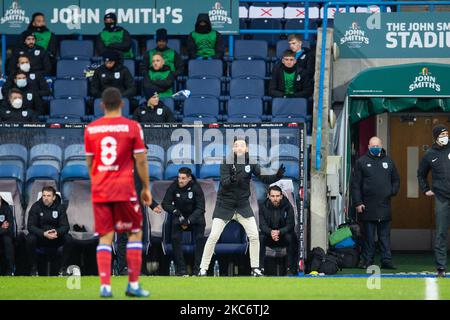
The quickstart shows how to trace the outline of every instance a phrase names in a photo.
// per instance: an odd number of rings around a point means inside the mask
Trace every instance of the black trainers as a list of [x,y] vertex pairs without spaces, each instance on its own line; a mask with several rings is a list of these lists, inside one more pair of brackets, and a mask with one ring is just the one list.
[[70,275],[67,271],[67,267],[62,267],[59,271],[58,275],[61,277],[70,276]]
[[393,265],[392,261],[386,261],[381,264],[381,269],[385,269],[396,270],[397,268]]
[[253,268],[251,272],[251,276],[256,277],[263,277],[264,275],[262,271],[260,270],[262,269],[257,268]]
[[32,267],[30,272],[30,276],[37,276],[35,277],[39,276],[38,270],[37,267]]
[[441,268],[438,268],[437,271],[437,277],[442,278],[444,278],[446,276],[445,269]]

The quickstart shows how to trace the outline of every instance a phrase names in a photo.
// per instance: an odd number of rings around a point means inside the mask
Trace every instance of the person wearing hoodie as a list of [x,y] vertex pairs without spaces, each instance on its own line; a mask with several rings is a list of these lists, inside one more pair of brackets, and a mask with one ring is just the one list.
[[[37,45],[43,48],[48,52],[52,65],[56,66],[57,48],[58,44],[57,42],[56,35],[49,30],[46,26],[45,16],[42,12],[37,12],[32,15],[31,20],[27,28],[27,31],[33,32],[36,39],[36,45]],[[26,33],[22,33],[22,41],[25,39]]]
[[288,199],[283,196],[282,189],[278,186],[274,185],[269,188],[267,198],[264,202],[259,204],[260,249],[260,267],[264,269],[265,251],[266,246],[271,247],[287,247],[288,268],[287,273],[289,275],[294,275],[297,269],[295,255],[296,257],[296,239],[294,230],[295,224],[294,210]]
[[52,67],[49,54],[44,48],[36,44],[36,38],[33,31],[26,30],[22,33],[22,37],[23,41],[18,47],[14,49],[10,58],[9,65],[9,75],[14,74],[17,70],[18,60],[19,56],[26,55],[29,57],[31,67],[29,72],[35,73],[39,73],[43,76],[49,76],[51,72]]
[[283,54],[282,62],[274,66],[272,73],[272,77],[269,84],[269,95],[273,97],[285,97],[308,98],[312,96],[313,92],[313,81],[307,73],[297,62],[294,51],[286,50]]
[[25,72],[19,70],[15,73],[13,77],[10,77],[11,81],[5,90],[9,91],[4,92],[7,96],[10,90],[17,89],[21,91],[23,95],[23,106],[26,108],[32,109],[36,115],[41,115],[45,113],[45,105],[39,94],[38,88],[36,87],[36,83],[28,81],[27,76]]
[[144,74],[143,86],[144,90],[144,95],[147,97],[151,97],[154,92],[157,91],[160,97],[171,97],[173,93],[173,86],[175,79],[174,74],[166,64],[162,54],[157,52],[153,55],[152,60],[152,64],[150,68]]
[[104,17],[104,22],[105,26],[101,33],[97,36],[95,45],[98,55],[102,55],[107,49],[111,49],[121,53],[123,59],[133,59],[134,55],[132,49],[132,40],[130,35],[128,31],[122,27],[117,25],[117,17],[115,13],[107,13]]
[[113,50],[106,50],[103,54],[104,64],[96,69],[92,78],[90,86],[91,94],[94,98],[101,98],[102,93],[106,88],[113,87],[119,90],[124,98],[129,98],[131,105],[136,91],[135,82],[128,68],[123,65],[120,53]]
[[[28,83],[36,89],[38,94],[41,98],[45,96],[50,96],[51,92],[47,82],[41,74],[37,73],[30,72],[31,66],[29,57],[25,55],[18,56],[18,59],[16,75],[18,71],[24,72],[26,76],[26,83]],[[8,77],[2,88],[2,94],[5,98],[8,94],[9,90],[15,87],[15,77]]]
[[14,218],[12,210],[9,204],[0,196],[0,244],[3,249],[4,258],[5,258],[6,265],[5,276],[14,276],[14,247],[13,243],[14,235]]
[[[445,277],[447,263],[448,235],[448,230],[450,218],[450,157],[449,130],[445,125],[439,124],[432,128],[433,142],[432,147],[427,150],[418,167],[417,175],[420,189],[427,197],[434,197],[435,205],[435,221],[436,225],[435,246],[434,251],[438,277]],[[431,187],[428,181],[428,174],[431,170],[432,182]]]
[[235,220],[242,225],[249,239],[250,264],[252,268],[251,275],[257,277],[263,276],[260,266],[259,256],[260,250],[260,246],[258,228],[254,214],[249,202],[250,194],[250,183],[253,175],[255,176],[265,184],[270,184],[279,180],[284,176],[285,170],[284,165],[281,165],[275,174],[268,175],[262,174],[260,165],[249,157],[248,143],[246,138],[242,137],[236,137],[233,144],[232,153],[226,158],[226,163],[220,165],[220,181],[216,204],[213,215],[213,219],[211,231],[206,243],[201,263],[199,276],[206,276],[215,247],[225,227],[231,220]]
[[388,156],[383,148],[381,139],[377,137],[372,137],[369,141],[368,152],[359,158],[356,162],[352,179],[351,192],[354,206],[358,215],[358,220],[363,222],[363,243],[361,257],[360,268],[365,269],[374,263],[374,258],[376,249],[375,244],[375,232],[377,232],[380,246],[381,256],[381,268],[388,269],[394,269],[390,247],[390,227],[392,218],[391,209],[391,198],[398,193],[400,186],[400,178],[393,160]]
[[179,53],[177,53],[174,49],[167,47],[168,40],[167,33],[166,29],[158,29],[156,32],[156,47],[146,52],[143,57],[142,68],[147,73],[152,63],[153,54],[158,53],[162,54],[165,63],[170,69],[173,73],[175,78],[182,75],[184,71],[184,63]]
[[0,109],[0,121],[5,122],[11,122],[15,123],[20,122],[33,122],[37,121],[35,112],[31,109],[24,106],[23,99],[23,93],[19,90],[14,88],[9,91],[8,99],[5,99]]
[[182,249],[182,232],[186,230],[192,230],[195,241],[194,264],[193,275],[198,274],[205,241],[204,234],[206,222],[205,221],[205,200],[203,191],[201,187],[198,183],[190,168],[184,167],[179,169],[177,178],[168,188],[162,202],[162,207],[171,217],[171,237],[172,241],[174,258],[176,267],[176,274],[179,276],[186,276],[187,274],[185,262]]
[[212,30],[211,22],[208,13],[200,13],[197,18],[195,26],[195,30],[189,34],[187,41],[187,46],[188,54],[190,59],[222,59],[224,55],[223,41],[221,35],[218,31]]
[[67,269],[73,245],[73,241],[72,237],[69,233],[69,224],[66,212],[66,206],[62,204],[61,199],[54,188],[50,186],[45,186],[42,190],[42,196],[38,201],[34,203],[30,209],[27,224],[28,234],[26,237],[26,245],[30,268],[30,276],[38,276],[36,248],[40,247],[49,248],[57,248],[63,245],[63,250],[61,268],[59,272],[60,275],[67,275]]
[[142,104],[134,111],[133,116],[133,120],[137,121],[141,123],[165,123],[176,122],[172,112],[159,98],[158,92],[154,91],[154,92],[149,94],[151,95],[147,97],[146,101]]

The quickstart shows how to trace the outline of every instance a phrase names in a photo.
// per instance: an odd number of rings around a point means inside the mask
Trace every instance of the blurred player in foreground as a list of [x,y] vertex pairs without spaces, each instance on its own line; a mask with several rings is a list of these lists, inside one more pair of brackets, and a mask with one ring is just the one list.
[[121,96],[120,91],[115,88],[107,88],[102,95],[102,106],[105,111],[105,116],[89,124],[85,131],[85,144],[87,165],[91,179],[91,186],[95,223],[95,231],[101,236],[97,248],[97,258],[98,270],[101,282],[100,296],[105,298],[112,297],[112,293],[110,281],[111,273],[111,246],[115,232],[127,232],[128,240],[126,256],[128,268],[129,283],[126,290],[126,295],[134,297],[148,297],[150,293],[141,288],[138,281],[141,269],[142,255],[142,215],[135,188],[133,170],[135,160],[138,174],[142,184],[141,198],[142,204],[148,206],[153,202],[149,187],[148,168],[142,129],[138,123],[121,116],[121,110],[124,105]]

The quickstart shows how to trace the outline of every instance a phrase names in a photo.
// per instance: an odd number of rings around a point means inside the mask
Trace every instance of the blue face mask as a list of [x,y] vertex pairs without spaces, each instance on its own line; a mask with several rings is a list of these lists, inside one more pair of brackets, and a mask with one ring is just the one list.
[[374,155],[374,156],[378,156],[381,153],[382,149],[381,147],[372,147],[370,148],[369,149],[370,153]]

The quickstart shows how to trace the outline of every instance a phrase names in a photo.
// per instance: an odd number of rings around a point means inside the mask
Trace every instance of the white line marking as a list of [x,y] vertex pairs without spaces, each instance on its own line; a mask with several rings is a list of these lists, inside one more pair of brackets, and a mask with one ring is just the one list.
[[439,292],[436,278],[427,278],[425,279],[426,283],[425,300],[439,300]]

